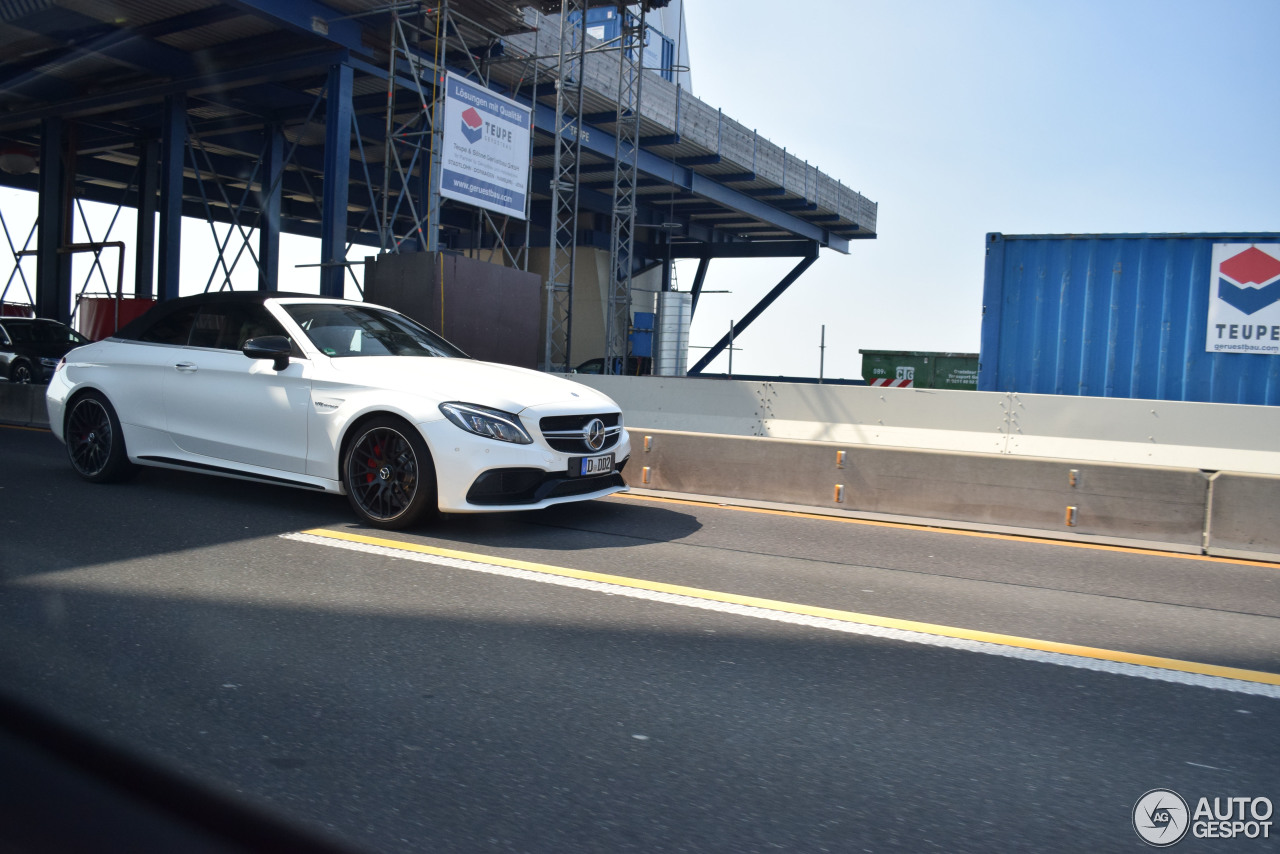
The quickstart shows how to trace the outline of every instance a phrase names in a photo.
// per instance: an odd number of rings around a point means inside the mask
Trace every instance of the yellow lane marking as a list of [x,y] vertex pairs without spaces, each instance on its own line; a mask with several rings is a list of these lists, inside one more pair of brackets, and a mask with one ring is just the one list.
[[912,632],[941,637],[973,641],[1023,649],[1230,679],[1280,686],[1279,674],[1146,655],[891,618],[619,576],[448,549],[342,531],[313,529],[301,533],[319,537],[540,573],[561,577],[609,584],[639,590],[683,596],[709,601]]
[[0,427],[7,429],[22,430],[36,432],[52,432],[48,427],[34,427],[12,424],[0,424]]
[[721,509],[743,512],[868,526],[892,528],[1016,542],[1023,542],[1093,550],[1145,555],[1276,569],[1280,561],[1224,557],[1123,546],[1081,542],[1025,535],[976,531],[922,524],[863,519],[814,513],[726,504],[708,501],[628,494],[609,495],[605,500],[629,500]]

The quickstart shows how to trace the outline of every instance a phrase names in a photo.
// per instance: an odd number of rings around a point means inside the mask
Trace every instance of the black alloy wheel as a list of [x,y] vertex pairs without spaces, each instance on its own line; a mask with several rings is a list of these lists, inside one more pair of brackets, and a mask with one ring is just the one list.
[[358,516],[366,523],[379,528],[400,529],[414,525],[436,508],[437,496],[434,466],[427,446],[416,429],[396,417],[378,416],[361,425],[348,449],[343,470],[344,483],[350,503]]
[[128,458],[118,417],[106,398],[95,392],[87,392],[73,400],[66,417],[64,436],[69,459],[74,470],[83,478],[91,482],[102,483],[121,481],[133,475],[137,468]]
[[24,359],[17,359],[11,365],[9,375],[9,380],[14,383],[25,384],[29,384],[35,382],[35,373],[32,364]]

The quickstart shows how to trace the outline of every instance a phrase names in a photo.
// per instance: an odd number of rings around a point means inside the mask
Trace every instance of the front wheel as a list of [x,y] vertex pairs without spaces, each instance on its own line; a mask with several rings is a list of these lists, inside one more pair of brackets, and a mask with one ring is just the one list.
[[10,382],[21,384],[30,384],[36,381],[35,372],[33,365],[24,359],[17,359],[11,365],[9,375]]
[[343,480],[350,504],[358,516],[367,524],[384,529],[402,529],[415,525],[436,509],[437,495],[434,466],[426,443],[414,427],[393,416],[378,416],[359,426],[344,458]]
[[101,395],[95,392],[87,392],[74,400],[67,412],[64,435],[69,459],[74,470],[84,479],[96,483],[124,481],[135,473],[137,467],[129,461],[119,420],[110,403]]

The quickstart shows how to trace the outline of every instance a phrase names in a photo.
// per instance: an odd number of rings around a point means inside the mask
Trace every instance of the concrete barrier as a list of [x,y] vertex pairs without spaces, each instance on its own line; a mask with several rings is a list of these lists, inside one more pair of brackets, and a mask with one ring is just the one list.
[[630,486],[673,492],[792,504],[874,516],[889,515],[999,529],[1014,528],[1056,533],[1064,538],[1149,545],[1196,553],[1202,551],[1210,480],[1201,470],[1019,458],[990,454],[952,453],[914,449],[872,447],[631,428],[633,456],[626,473]]
[[622,407],[629,425],[665,430],[918,449],[1280,475],[1280,407],[917,389],[897,389],[766,382],[577,375],[572,378],[610,394]]
[[0,422],[22,426],[49,427],[45,398],[46,386],[8,383],[0,382]]
[[[577,376],[578,380],[607,393],[622,406],[637,449],[649,435],[650,451],[636,455],[627,475],[631,484],[671,491],[987,527],[1052,532],[1064,538],[1130,542],[1199,553],[1280,559],[1280,443],[1280,407],[997,393],[643,377]],[[844,469],[832,463],[838,453]]]
[[1213,476],[1206,538],[1208,554],[1215,555],[1275,560],[1280,553],[1280,478],[1266,476],[1230,473],[1220,473]]

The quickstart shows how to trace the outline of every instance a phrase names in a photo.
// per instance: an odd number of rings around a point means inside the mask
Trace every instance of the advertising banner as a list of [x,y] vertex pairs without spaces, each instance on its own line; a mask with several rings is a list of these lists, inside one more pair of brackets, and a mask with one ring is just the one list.
[[460,201],[498,213],[524,219],[530,167],[529,151],[531,116],[529,108],[449,72],[446,76],[443,123],[443,149],[440,174],[440,193],[443,197]]
[[1210,353],[1243,353],[1280,355],[1280,244],[1213,244],[1206,349]]

